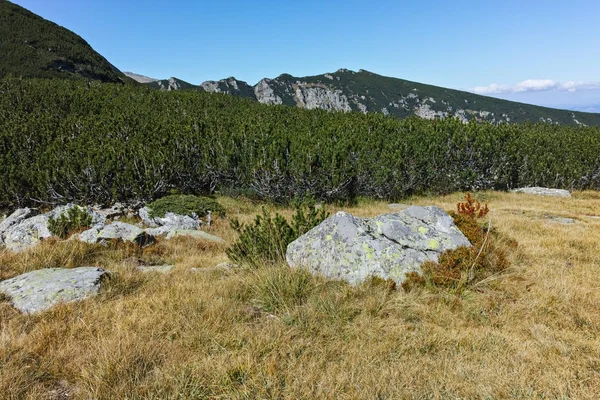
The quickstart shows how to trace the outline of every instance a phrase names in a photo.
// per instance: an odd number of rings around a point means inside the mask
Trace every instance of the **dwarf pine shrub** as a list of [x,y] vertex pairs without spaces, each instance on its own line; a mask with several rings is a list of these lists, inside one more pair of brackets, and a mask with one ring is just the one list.
[[176,194],[163,197],[149,204],[148,206],[151,210],[150,217],[164,217],[166,213],[171,212],[177,214],[183,215],[203,217],[210,211],[216,215],[225,216],[225,210],[217,201],[207,197],[201,197],[193,195],[180,195]]
[[77,206],[71,208],[65,213],[61,214],[58,218],[50,217],[48,223],[48,228],[53,235],[65,240],[72,233],[83,228],[90,228],[92,221],[92,216],[84,208]]
[[238,241],[227,250],[228,257],[235,262],[244,263],[256,267],[266,263],[273,264],[284,262],[287,245],[320,223],[330,215],[325,209],[318,209],[313,201],[309,200],[303,204],[298,203],[294,204],[295,212],[290,223],[284,217],[277,213],[273,215],[263,207],[262,214],[256,216],[252,224],[242,224],[236,219],[231,220],[231,226],[239,235]]

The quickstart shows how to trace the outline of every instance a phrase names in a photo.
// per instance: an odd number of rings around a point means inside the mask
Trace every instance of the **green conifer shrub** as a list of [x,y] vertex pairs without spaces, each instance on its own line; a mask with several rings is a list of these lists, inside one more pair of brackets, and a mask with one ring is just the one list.
[[210,198],[191,195],[170,195],[161,198],[149,204],[148,206],[151,210],[150,217],[164,217],[166,213],[171,212],[177,214],[191,216],[195,214],[199,217],[204,217],[210,211],[216,215],[225,216],[225,209],[216,201]]
[[48,228],[52,234],[62,239],[66,239],[75,231],[90,227],[92,222],[92,216],[82,207],[76,206],[71,208],[65,213],[61,214],[58,218],[50,217],[48,223]]
[[298,203],[294,205],[295,213],[292,217],[291,223],[278,213],[274,216],[263,207],[262,215],[257,215],[253,223],[249,224],[242,224],[236,219],[231,220],[231,226],[239,235],[238,241],[226,251],[231,261],[247,264],[254,267],[258,267],[262,264],[276,264],[284,261],[287,245],[320,223],[330,215],[325,209],[318,209],[313,201],[309,201],[303,204]]

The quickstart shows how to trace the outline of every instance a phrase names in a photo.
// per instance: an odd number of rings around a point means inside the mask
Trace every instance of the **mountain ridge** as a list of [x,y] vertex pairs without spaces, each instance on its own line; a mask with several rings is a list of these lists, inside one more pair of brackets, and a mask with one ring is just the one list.
[[334,72],[311,76],[297,77],[285,73],[273,78],[264,78],[254,85],[232,77],[206,82],[196,85],[174,77],[167,79],[156,79],[133,73],[123,73],[89,45],[85,40],[73,32],[6,0],[0,0],[0,78],[9,75],[31,78],[51,78],[95,80],[108,83],[123,83],[140,84],[160,90],[193,90],[214,93],[222,93],[251,99],[260,103],[272,105],[278,104],[308,109],[322,109],[331,111],[375,113],[404,118],[414,115],[427,119],[457,118],[466,123],[472,120],[493,123],[509,123],[540,122],[570,125],[585,125],[600,126],[600,114],[578,111],[562,110],[503,100],[463,91],[429,85],[376,74],[362,69],[357,72],[342,68]]
[[[494,123],[510,123],[539,122],[580,125],[600,125],[600,114],[551,108],[489,97],[469,92],[420,83],[381,75],[362,69],[357,72],[342,67],[336,71],[313,76],[296,77],[284,73],[275,78],[262,78],[255,86],[232,77],[215,81],[206,81],[198,85],[188,84],[187,89],[201,90],[212,93],[223,93],[249,98],[264,104],[280,104],[302,108],[349,112],[377,112],[402,118],[414,115],[427,119],[457,118],[465,122],[472,120]],[[154,83],[146,85],[157,87]]]

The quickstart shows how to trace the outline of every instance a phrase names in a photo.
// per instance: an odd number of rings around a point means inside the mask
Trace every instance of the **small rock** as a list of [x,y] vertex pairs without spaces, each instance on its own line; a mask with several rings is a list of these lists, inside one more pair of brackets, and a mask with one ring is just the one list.
[[12,251],[17,252],[23,251],[33,247],[38,244],[41,240],[51,237],[52,235],[47,226],[49,218],[47,215],[43,214],[37,216],[25,219],[18,223],[13,225],[4,232],[3,237],[4,243],[7,248]]
[[77,238],[81,241],[84,242],[92,244],[97,243],[99,240],[98,236],[100,231],[100,229],[96,228],[91,228],[79,234]]
[[137,212],[145,225],[150,227],[151,229],[147,230],[148,233],[154,236],[166,235],[173,230],[195,230],[199,228],[202,222],[200,220],[197,216],[192,217],[185,215],[176,214],[171,212],[167,212],[164,217],[150,217],[151,210],[147,207],[143,207]]
[[119,203],[116,203],[110,207],[106,208],[102,208],[98,206],[93,207],[94,212],[99,213],[97,214],[103,215],[105,220],[110,219],[114,219],[118,218],[124,214],[124,210],[125,208],[123,204]]
[[150,215],[150,208],[146,207],[145,207],[138,209],[138,214],[142,221],[146,226],[153,227],[158,227],[159,225]]
[[226,269],[232,269],[239,268],[239,265],[233,263],[227,262],[223,262],[216,265],[215,268]]
[[217,236],[209,234],[203,231],[197,230],[173,230],[167,234],[166,239],[170,239],[182,236],[191,237],[208,241],[216,243],[225,243],[225,240]]
[[576,220],[572,218],[560,217],[547,217],[547,219],[551,222],[552,222],[564,225],[568,225],[575,224],[576,222]]
[[10,279],[0,282],[0,293],[7,295],[15,308],[24,313],[34,313],[46,310],[58,304],[81,300],[96,295],[100,288],[101,282],[110,272],[94,267],[80,267],[71,269],[59,268],[42,269],[26,273]]
[[542,187],[527,187],[521,188],[511,190],[512,192],[530,194],[535,195],[558,197],[570,198],[571,194],[568,190],[548,188]]
[[159,266],[138,266],[137,269],[143,273],[154,272],[166,274],[172,271],[174,267],[173,265],[161,265]]
[[[154,237],[145,232],[144,230],[134,225],[128,224],[121,222],[114,222],[105,226],[98,232],[96,241],[115,239],[126,241],[138,244],[141,247],[146,247],[154,242]],[[83,233],[87,233],[87,231]]]

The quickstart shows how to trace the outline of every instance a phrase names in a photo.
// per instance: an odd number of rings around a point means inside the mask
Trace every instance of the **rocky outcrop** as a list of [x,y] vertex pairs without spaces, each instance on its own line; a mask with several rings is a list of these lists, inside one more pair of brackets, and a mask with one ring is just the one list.
[[271,86],[271,79],[265,78],[258,82],[254,89],[255,96],[258,101],[263,104],[283,104],[283,100],[280,96],[276,95],[274,90]]
[[332,279],[341,279],[353,284],[361,283],[370,277],[378,277],[384,279],[391,279],[398,283],[402,283],[409,272],[421,273],[420,266],[426,261],[437,261],[441,252],[463,246],[470,246],[469,241],[456,226],[452,218],[442,210],[436,207],[424,207],[412,206],[402,212],[382,215],[375,218],[367,219],[358,218],[344,212],[339,212],[291,243],[287,248],[286,257],[288,264],[292,267],[304,267],[316,274],[320,274]]
[[299,83],[294,85],[294,100],[298,107],[309,109],[323,109],[333,111],[342,111],[346,112],[353,111],[346,96],[341,90],[334,90],[324,85],[310,85],[306,83]]
[[34,313],[46,310],[60,303],[66,303],[85,299],[98,294],[102,281],[109,273],[102,269],[94,267],[81,267],[72,269],[58,268],[42,269],[26,273],[10,279],[0,282],[0,293],[7,295],[15,308],[24,313]]
[[527,194],[544,196],[559,197],[570,198],[571,194],[568,190],[548,188],[542,187],[526,187],[524,188],[520,188],[512,190],[512,192],[523,193]]
[[102,243],[112,240],[118,240],[135,243],[143,247],[153,244],[156,236],[164,236],[168,239],[180,236],[187,236],[217,243],[224,243],[223,239],[198,230],[203,222],[196,216],[181,215],[169,212],[163,217],[151,217],[149,208],[145,207],[141,208],[138,213],[146,228],[117,221],[106,223],[111,219],[117,219],[125,212],[126,208],[119,204],[105,209],[78,206],[73,204],[69,204],[64,206],[60,206],[48,213],[36,215],[35,210],[27,208],[17,210],[0,222],[0,245],[16,252],[28,249],[36,245],[42,240],[53,236],[49,229],[48,224],[51,217],[57,218],[66,213],[75,206],[85,211],[92,217],[92,226],[78,235],[73,235],[70,240],[75,239],[89,244]]
[[203,82],[200,86],[204,91],[211,93],[221,93],[239,96],[248,98],[255,99],[254,88],[243,81],[240,81],[233,77],[228,78],[217,81],[207,81]]
[[162,90],[170,91],[173,90],[179,90],[183,87],[182,86],[175,78],[172,77],[165,81],[156,81]]
[[164,235],[174,230],[195,230],[199,228],[202,223],[198,216],[194,215],[193,216],[181,215],[170,212],[167,212],[164,217],[151,217],[151,210],[147,207],[143,207],[137,212],[145,225],[154,228],[146,231],[155,236]]
[[22,209],[18,209],[6,218],[0,223],[0,246],[6,246],[3,238],[5,232],[12,226],[18,224],[30,215],[31,215],[32,211],[30,208],[24,208]]
[[69,210],[75,207],[85,210],[92,218],[92,226],[100,226],[104,224],[106,220],[105,216],[95,212],[90,208],[85,208],[72,204],[68,204],[63,206],[59,206],[49,212],[44,214],[34,215],[33,211],[29,209],[19,209],[9,216],[2,224],[0,228],[0,243],[10,250],[17,252],[25,250],[37,245],[40,241],[53,236],[49,229],[48,225],[50,218],[58,218],[62,215],[66,214]]

